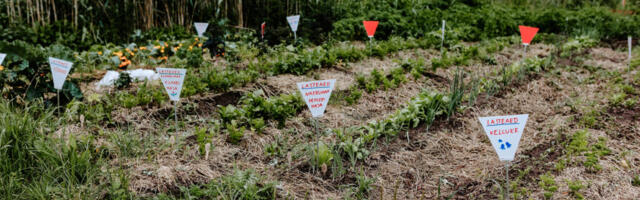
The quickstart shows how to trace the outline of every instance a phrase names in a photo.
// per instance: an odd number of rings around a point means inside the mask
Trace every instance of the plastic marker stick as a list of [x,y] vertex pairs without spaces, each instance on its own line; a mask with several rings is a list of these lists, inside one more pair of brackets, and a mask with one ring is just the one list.
[[632,37],[630,36],[628,36],[628,54],[629,66],[632,58]]
[[442,31],[441,38],[441,49],[443,46],[445,35],[445,31],[446,21],[444,20],[442,20],[442,24],[441,33]]

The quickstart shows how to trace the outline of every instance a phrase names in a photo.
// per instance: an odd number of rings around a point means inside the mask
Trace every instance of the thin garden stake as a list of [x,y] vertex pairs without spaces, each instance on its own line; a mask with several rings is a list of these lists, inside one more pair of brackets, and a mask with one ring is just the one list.
[[314,118],[313,120],[314,122],[314,126],[316,138],[316,149],[314,154],[315,156],[316,162],[313,166],[313,172],[315,175],[316,168],[315,170],[316,166],[314,166],[320,164],[319,163],[319,136],[318,127],[318,123],[317,119]]
[[441,33],[442,31],[441,40],[441,52],[443,47],[445,36],[445,24],[446,24],[445,20],[442,20],[442,26]]
[[60,89],[58,89],[57,92],[57,106],[56,110],[57,110],[59,114],[60,112]]
[[505,185],[506,190],[505,197],[504,199],[508,200],[509,198],[509,173],[508,175],[509,171],[509,162],[511,161],[506,161],[505,165],[506,167],[505,166],[506,172],[506,187]]
[[177,110],[177,105],[178,101],[174,101],[174,110],[175,126],[175,133],[179,132],[178,131],[178,125]]
[[628,56],[629,68],[631,67],[632,51],[632,37],[630,36],[628,36]]

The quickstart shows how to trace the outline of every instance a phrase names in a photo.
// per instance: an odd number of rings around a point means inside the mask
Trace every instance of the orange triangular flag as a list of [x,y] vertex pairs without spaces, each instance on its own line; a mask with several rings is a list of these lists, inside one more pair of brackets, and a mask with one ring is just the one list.
[[522,41],[523,44],[528,45],[532,40],[536,34],[538,32],[539,28],[533,27],[524,26],[520,25],[519,27]]
[[373,37],[377,28],[377,27],[379,23],[378,21],[363,21],[363,23],[365,27],[368,37]]

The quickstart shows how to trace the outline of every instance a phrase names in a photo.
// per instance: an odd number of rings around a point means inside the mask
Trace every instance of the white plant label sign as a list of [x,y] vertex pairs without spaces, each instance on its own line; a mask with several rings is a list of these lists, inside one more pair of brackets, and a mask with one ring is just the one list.
[[2,65],[4,58],[5,60],[6,54],[2,53],[0,53],[0,54],[0,65]]
[[186,69],[168,68],[156,68],[156,70],[160,76],[160,78],[169,96],[171,101],[179,101],[182,88],[183,88],[184,79],[186,75]]
[[497,153],[500,160],[503,161],[513,161],[528,118],[528,114],[524,114],[522,115],[495,116],[489,117],[479,117],[479,120],[483,127],[492,145]]
[[198,35],[200,37],[202,37],[204,32],[205,32],[208,26],[208,23],[195,22],[194,24]]
[[336,80],[332,79],[330,80],[323,80],[319,81],[303,82],[297,83],[298,88],[313,117],[319,117],[323,116],[325,110],[333,89],[334,89]]
[[289,16],[288,15],[287,20],[293,32],[297,32],[299,22],[300,18],[300,15],[296,15],[294,16]]
[[54,84],[54,88],[60,90],[62,89],[66,78],[72,67],[73,63],[71,62],[55,58],[49,57],[49,62],[51,69]]

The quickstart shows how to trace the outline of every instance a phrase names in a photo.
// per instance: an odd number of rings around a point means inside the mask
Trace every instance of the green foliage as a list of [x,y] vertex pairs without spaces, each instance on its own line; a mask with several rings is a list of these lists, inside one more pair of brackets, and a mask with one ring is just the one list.
[[250,125],[252,129],[258,133],[262,133],[262,132],[266,125],[264,120],[262,119],[264,118],[255,118],[250,120]]
[[277,121],[280,128],[284,127],[286,120],[299,112],[303,108],[304,103],[299,95],[293,94],[283,94],[277,97],[273,97],[268,99],[263,98],[264,94],[262,90],[258,90],[250,93],[241,99],[239,107],[232,105],[224,106],[220,106],[218,112],[224,124],[235,123],[238,125],[249,125],[255,130],[259,132],[265,127],[267,120],[273,120]]
[[583,130],[575,132],[571,139],[570,143],[567,146],[567,148],[569,159],[574,156],[579,156],[584,155],[585,157],[583,164],[587,171],[592,172],[601,171],[602,167],[599,163],[599,159],[603,156],[610,155],[611,151],[606,145],[606,139],[602,137],[598,138],[598,142],[594,144],[590,145],[589,140],[589,135],[587,131]]
[[[72,198],[89,185],[99,184],[97,180],[100,157],[90,137],[63,136],[59,138],[47,136],[47,131],[60,126],[62,121],[53,115],[54,111],[50,109],[44,110],[40,105],[27,103],[24,107],[15,107],[7,101],[3,100],[0,104],[0,125],[3,131],[0,132],[0,173],[4,175],[0,177],[0,196],[4,199],[30,199],[53,198],[67,199]],[[87,193],[86,196],[93,198],[98,197]],[[41,187],[47,187],[47,190],[40,190]]]
[[597,45],[599,41],[590,37],[591,36],[582,36],[578,37],[569,39],[569,41],[563,44],[561,48],[561,54],[559,54],[563,57],[569,57],[573,55],[574,54],[579,53],[590,47]]
[[589,136],[587,131],[585,130],[580,130],[575,132],[571,138],[570,142],[567,147],[567,151],[568,151],[570,155],[577,155],[588,150],[588,138]]
[[333,153],[331,150],[332,148],[328,146],[324,143],[322,142],[318,142],[320,143],[312,143],[308,144],[311,145],[313,150],[311,154],[309,162],[315,167],[319,169],[328,169],[328,167],[331,163],[333,158]]
[[211,140],[213,136],[213,134],[209,133],[209,132],[206,128],[202,128],[196,127],[194,134],[196,136],[196,140],[198,144],[199,151],[201,155],[201,156],[205,156],[206,150],[206,145],[207,143],[211,143]]
[[375,180],[372,178],[367,177],[364,173],[361,172],[360,174],[356,175],[356,181],[357,187],[354,194],[355,194],[356,199],[366,199],[369,195],[373,188],[371,187]]
[[146,82],[140,85],[135,94],[131,94],[127,91],[120,91],[116,93],[115,97],[118,104],[126,108],[131,108],[136,106],[153,104],[157,105],[161,105],[163,103],[168,100],[168,98],[164,91],[157,86],[153,86],[148,84],[148,82]]
[[244,126],[240,126],[236,123],[235,119],[228,124],[226,124],[226,132],[228,136],[227,139],[227,141],[233,144],[237,144],[243,139],[244,135],[245,128]]
[[545,199],[551,199],[556,191],[558,190],[558,188],[554,178],[550,173],[546,173],[548,174],[541,174],[540,177],[539,185],[544,191],[544,193],[543,194]]
[[255,172],[252,170],[247,170],[243,171],[238,169],[234,169],[233,174],[222,177],[207,184],[181,188],[178,198],[185,199],[248,199],[263,200],[272,199],[276,196],[275,192],[276,182],[267,182]]
[[91,125],[96,125],[96,126],[105,124],[105,122],[108,124],[112,122],[112,118],[111,113],[115,108],[115,102],[111,101],[114,99],[109,99],[105,96],[96,94],[94,94],[88,97],[87,97],[86,101],[80,101],[74,100],[65,106],[67,109],[65,113],[66,117],[75,121],[80,121],[80,116],[83,116],[86,124]]
[[[19,41],[5,42],[0,40],[0,52],[6,53],[7,56],[4,61],[3,68],[0,72],[0,85],[3,89],[0,92],[1,96],[8,99],[19,98],[28,101],[45,97],[45,94],[58,92],[53,87],[51,73],[48,61],[48,57],[53,57],[73,61],[72,51],[61,45],[53,45],[46,48],[29,44],[25,42]],[[67,80],[63,86],[60,99],[62,104],[70,102],[73,99],[83,99],[82,93],[74,80]],[[72,67],[70,74],[75,70]]]
[[357,130],[352,128],[347,128],[345,129],[338,129],[334,130],[339,140],[338,148],[347,155],[351,164],[351,168],[354,169],[357,161],[362,160],[368,156],[369,152],[365,147],[365,143],[362,138],[355,138]]
[[632,185],[636,187],[640,187],[640,175],[635,175],[634,177],[633,175]]
[[345,97],[345,101],[347,102],[347,105],[352,105],[358,101],[362,96],[362,90],[355,88],[351,88],[349,93],[347,97]]
[[132,79],[129,73],[123,72],[124,73],[120,73],[120,75],[118,79],[114,82],[114,86],[119,89],[122,89],[127,88],[131,85]]
[[108,191],[105,197],[105,199],[115,199],[120,200],[133,199],[134,197],[133,193],[129,191],[129,177],[127,177],[125,172],[122,170],[118,170],[120,171],[110,172],[109,175],[109,186]]
[[581,181],[579,180],[571,181],[567,180],[568,187],[570,191],[570,195],[577,199],[584,199],[583,195],[579,192],[579,191],[585,187]]

